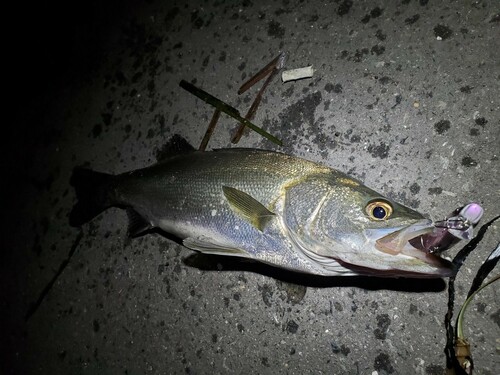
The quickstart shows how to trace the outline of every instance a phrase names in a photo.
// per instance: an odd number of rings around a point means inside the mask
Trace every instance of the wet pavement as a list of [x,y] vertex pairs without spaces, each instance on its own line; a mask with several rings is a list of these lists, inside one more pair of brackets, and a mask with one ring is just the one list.
[[[473,200],[485,208],[483,223],[499,214],[500,64],[499,44],[500,9],[495,1],[291,1],[245,1],[238,4],[220,1],[169,1],[84,3],[27,9],[23,10],[24,32],[12,36],[15,48],[11,95],[15,120],[7,125],[4,194],[5,223],[1,258],[3,374],[81,374],[443,374],[445,363],[446,280],[355,278],[319,278],[282,271],[268,266],[219,257],[198,255],[159,233],[128,239],[126,212],[111,208],[80,229],[69,227],[68,216],[76,197],[68,182],[74,166],[84,165],[103,172],[119,173],[153,164],[172,134],[180,134],[196,147],[200,143],[214,109],[178,86],[183,78],[246,113],[261,84],[239,96],[238,87],[283,50],[288,54],[286,70],[314,65],[314,77],[284,84],[277,77],[269,86],[253,122],[284,141],[280,148],[253,132],[246,134],[238,146],[278,150],[330,165],[363,181],[366,185],[437,220]],[[499,367],[500,312],[498,288],[495,284],[480,293],[468,312],[466,332],[479,374],[497,374]],[[457,301],[463,302],[476,271],[500,239],[500,223],[495,223],[456,277]],[[232,147],[230,139],[237,123],[223,114],[207,148]],[[35,311],[31,309],[65,261],[66,265]],[[448,252],[452,257],[461,245]]]

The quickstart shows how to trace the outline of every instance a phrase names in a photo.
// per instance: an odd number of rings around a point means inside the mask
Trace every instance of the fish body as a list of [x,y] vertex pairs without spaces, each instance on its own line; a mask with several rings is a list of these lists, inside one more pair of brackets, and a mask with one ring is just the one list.
[[134,234],[156,227],[179,238],[186,247],[203,253],[235,256],[252,259],[290,270],[324,276],[364,274],[386,276],[439,277],[452,275],[452,265],[438,256],[409,246],[408,240],[432,230],[431,222],[419,213],[386,198],[343,173],[314,162],[276,152],[252,149],[225,149],[209,152],[194,151],[171,157],[153,166],[114,176],[77,168],[72,179],[79,201],[70,215],[72,225],[81,225],[108,207],[115,206],[127,208],[131,221],[130,233]]

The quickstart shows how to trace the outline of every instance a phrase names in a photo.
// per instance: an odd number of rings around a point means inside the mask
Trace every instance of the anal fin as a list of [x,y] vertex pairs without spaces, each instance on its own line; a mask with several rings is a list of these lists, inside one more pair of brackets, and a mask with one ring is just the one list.
[[153,227],[150,222],[149,222],[133,209],[128,207],[126,210],[129,221],[128,226],[128,233],[130,237],[134,237],[139,235],[143,233],[148,230],[152,229]]
[[230,256],[246,257],[250,257],[248,253],[243,250],[215,243],[215,242],[208,238],[204,237],[195,238],[189,237],[183,240],[183,245],[190,249],[204,253],[208,254]]

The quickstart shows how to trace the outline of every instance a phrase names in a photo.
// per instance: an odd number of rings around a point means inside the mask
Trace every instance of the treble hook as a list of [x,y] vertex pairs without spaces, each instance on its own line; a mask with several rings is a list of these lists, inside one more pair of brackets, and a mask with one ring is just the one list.
[[434,222],[435,227],[456,230],[464,231],[468,229],[472,224],[468,219],[462,216],[456,216],[443,220]]

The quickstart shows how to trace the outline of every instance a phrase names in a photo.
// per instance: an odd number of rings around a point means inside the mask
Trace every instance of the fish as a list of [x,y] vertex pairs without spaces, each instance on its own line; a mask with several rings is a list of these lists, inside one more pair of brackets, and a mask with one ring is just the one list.
[[323,276],[350,276],[363,275],[385,277],[433,278],[448,277],[455,273],[452,263],[438,255],[412,246],[410,240],[434,231],[432,221],[413,209],[404,206],[367,187],[357,180],[342,172],[316,162],[274,151],[246,148],[229,148],[203,152],[187,147],[179,148],[154,165],[116,175],[104,173],[81,167],[74,168],[70,183],[75,189],[77,201],[69,215],[69,221],[72,226],[82,226],[112,206],[126,209],[129,219],[128,233],[132,236],[142,235],[155,228],[174,236],[187,248],[206,254],[233,256],[261,262],[291,271]]

